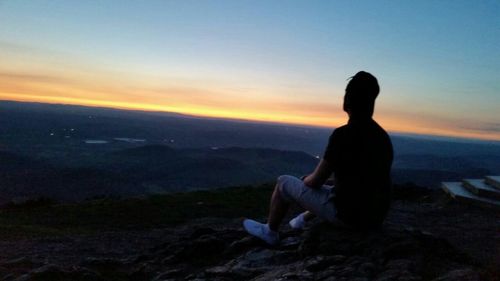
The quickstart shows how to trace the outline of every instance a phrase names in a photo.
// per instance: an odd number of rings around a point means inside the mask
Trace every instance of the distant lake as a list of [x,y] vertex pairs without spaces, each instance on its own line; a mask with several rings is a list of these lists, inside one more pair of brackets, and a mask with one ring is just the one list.
[[147,141],[145,140],[147,139],[143,139],[127,138],[114,138],[114,140],[118,141],[122,141],[132,143],[136,143],[140,142],[139,143]]
[[87,144],[104,144],[109,143],[108,141],[104,140],[85,140],[84,142]]

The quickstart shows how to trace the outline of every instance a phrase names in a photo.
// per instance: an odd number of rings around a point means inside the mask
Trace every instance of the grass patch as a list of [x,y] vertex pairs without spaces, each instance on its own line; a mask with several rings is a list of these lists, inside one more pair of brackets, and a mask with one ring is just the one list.
[[267,213],[269,199],[273,189],[272,185],[264,185],[257,187],[236,187],[205,191],[199,191],[161,195],[155,195],[144,198],[134,198],[117,200],[109,199],[102,199],[73,204],[56,204],[4,209],[0,210],[0,239],[52,236],[56,235],[93,233],[101,231],[126,230],[138,230],[169,226],[181,223],[195,218],[208,217],[234,218],[248,216],[254,217],[263,216]]

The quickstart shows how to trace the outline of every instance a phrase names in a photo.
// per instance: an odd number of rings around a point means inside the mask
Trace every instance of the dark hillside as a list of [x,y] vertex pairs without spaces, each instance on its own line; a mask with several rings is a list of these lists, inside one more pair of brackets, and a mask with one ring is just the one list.
[[[42,196],[64,201],[77,200],[98,196],[122,197],[143,194],[154,194],[248,184],[252,185],[274,180],[278,175],[289,174],[300,176],[311,172],[321,156],[332,129],[196,117],[170,113],[132,111],[78,106],[0,101],[0,205],[10,200],[21,201]],[[393,169],[393,179],[396,184],[409,182],[435,187],[443,181],[455,181],[464,178],[482,177],[489,174],[500,174],[500,142],[391,134],[395,155]]]
[[61,201],[76,201],[94,197],[126,197],[140,195],[172,192],[240,185],[259,184],[275,180],[277,176],[285,173],[300,176],[310,172],[319,160],[303,152],[283,151],[268,149],[229,148],[213,149],[176,149],[163,145],[147,145],[110,152],[95,152],[81,158],[77,165],[68,165],[41,159],[37,160],[12,153],[3,153],[0,174],[0,193],[3,205],[9,201],[21,201],[43,197]]

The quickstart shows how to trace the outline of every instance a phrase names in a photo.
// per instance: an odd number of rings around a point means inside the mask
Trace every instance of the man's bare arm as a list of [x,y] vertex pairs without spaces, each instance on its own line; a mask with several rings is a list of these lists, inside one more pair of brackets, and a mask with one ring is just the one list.
[[304,178],[304,184],[312,188],[318,188],[325,184],[328,179],[332,173],[333,172],[333,168],[331,166],[326,160],[322,159],[315,169],[313,173]]

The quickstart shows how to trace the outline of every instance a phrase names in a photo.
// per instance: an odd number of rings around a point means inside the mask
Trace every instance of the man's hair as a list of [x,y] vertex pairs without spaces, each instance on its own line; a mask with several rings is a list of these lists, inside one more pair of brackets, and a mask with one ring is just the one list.
[[348,85],[347,83],[344,105],[344,110],[348,109],[352,114],[359,115],[365,115],[367,114],[371,116],[373,113],[375,101],[378,95],[380,90],[377,79],[373,75],[369,73],[364,71],[360,71],[350,78]]

